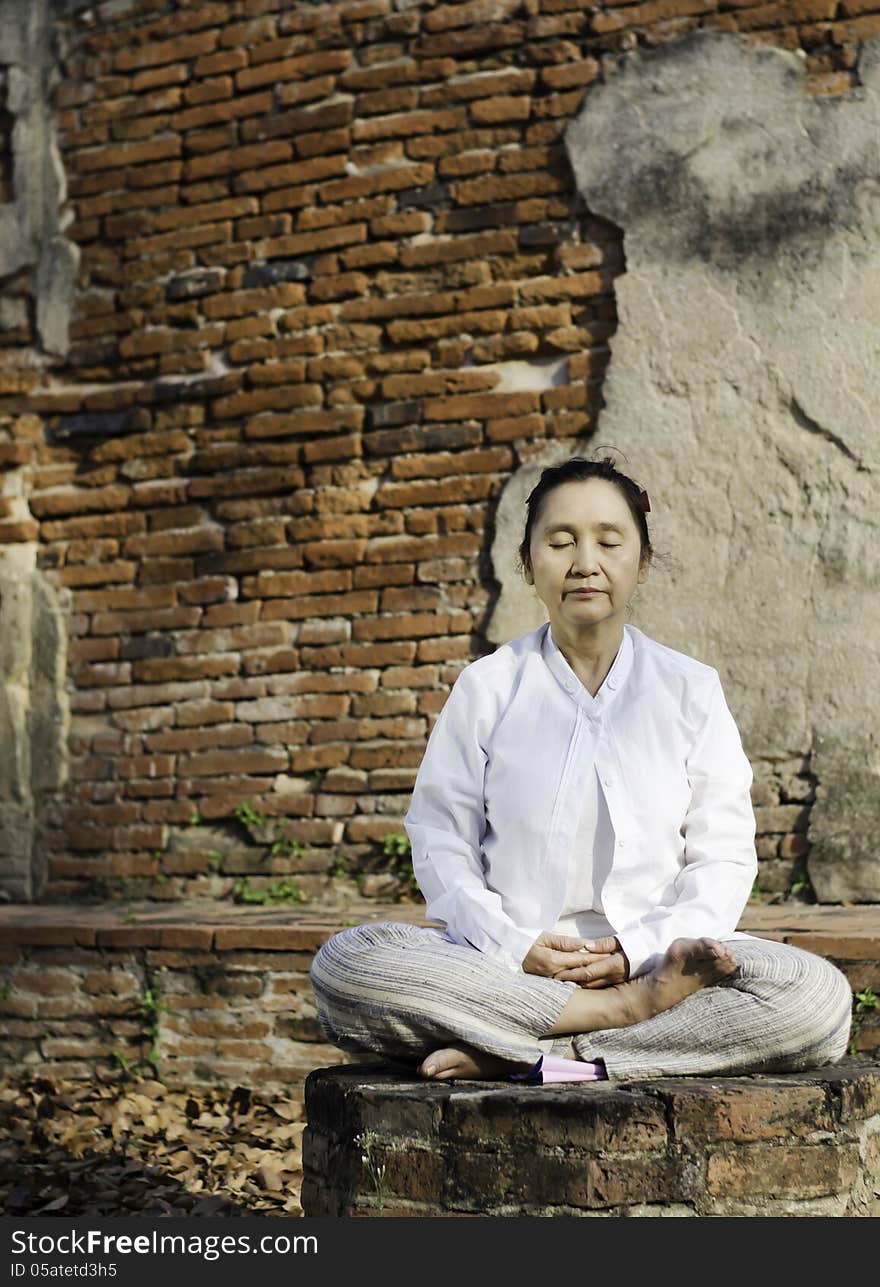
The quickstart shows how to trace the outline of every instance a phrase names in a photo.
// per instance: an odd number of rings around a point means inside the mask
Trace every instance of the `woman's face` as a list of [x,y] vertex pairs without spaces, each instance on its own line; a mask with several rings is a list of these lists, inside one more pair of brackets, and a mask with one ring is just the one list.
[[[642,561],[638,528],[622,492],[615,484],[599,477],[560,484],[545,496],[530,537],[531,575],[526,570],[526,577],[549,612],[551,627],[557,627],[557,632],[568,637],[583,627],[618,621],[622,630],[625,610],[638,584],[647,578],[650,559]],[[592,594],[576,593],[590,588]]]

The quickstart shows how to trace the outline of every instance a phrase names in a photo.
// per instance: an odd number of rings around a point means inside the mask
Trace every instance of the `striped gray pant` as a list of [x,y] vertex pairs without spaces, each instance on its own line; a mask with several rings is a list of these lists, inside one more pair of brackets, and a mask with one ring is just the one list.
[[315,955],[310,972],[320,1024],[328,1040],[346,1052],[376,1052],[390,1062],[414,1067],[435,1048],[462,1043],[512,1061],[532,1065],[542,1053],[563,1055],[572,1041],[580,1059],[603,1061],[611,1080],[692,1074],[727,1074],[805,1070],[836,1062],[847,1052],[853,997],[846,976],[823,958],[788,945],[755,938],[726,942],[739,965],[736,975],[697,992],[662,1014],[628,1027],[557,1036],[542,1035],[554,1027],[576,983],[508,970],[471,946],[454,943],[439,929],[394,922],[377,922],[349,928],[332,936]]

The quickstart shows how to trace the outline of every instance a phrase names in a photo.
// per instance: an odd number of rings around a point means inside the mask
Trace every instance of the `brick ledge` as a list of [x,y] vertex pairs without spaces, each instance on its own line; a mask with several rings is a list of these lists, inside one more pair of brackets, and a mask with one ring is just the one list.
[[[255,950],[315,950],[344,924],[396,919],[419,924],[435,924],[425,918],[423,903],[363,903],[340,907],[272,907],[196,902],[165,904],[143,902],[120,905],[111,903],[77,906],[49,904],[11,904],[0,907],[0,945],[180,948],[221,951],[244,948]],[[880,904],[844,905],[781,904],[747,907],[738,928],[762,937],[787,942],[819,954],[853,960],[880,960]]]

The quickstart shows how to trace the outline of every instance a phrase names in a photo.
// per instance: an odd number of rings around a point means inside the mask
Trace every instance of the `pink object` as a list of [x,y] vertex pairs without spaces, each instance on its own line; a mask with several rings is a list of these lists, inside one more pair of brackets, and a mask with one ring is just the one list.
[[521,1081],[527,1084],[551,1084],[567,1082],[604,1080],[608,1078],[603,1064],[548,1055],[542,1055],[536,1063],[527,1073],[511,1075],[509,1079],[513,1081]]
[[541,1066],[542,1082],[593,1080],[601,1080],[608,1079],[603,1064],[573,1059],[545,1055]]

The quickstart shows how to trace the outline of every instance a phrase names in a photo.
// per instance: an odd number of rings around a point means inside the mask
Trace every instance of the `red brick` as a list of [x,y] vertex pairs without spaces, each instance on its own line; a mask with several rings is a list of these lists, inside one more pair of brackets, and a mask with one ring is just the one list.
[[216,48],[219,37],[217,31],[204,31],[162,42],[151,42],[143,46],[119,50],[115,57],[113,66],[121,71],[130,71],[170,63],[179,63],[196,56],[212,52]]
[[558,65],[542,68],[540,75],[543,83],[553,89],[566,89],[583,86],[590,84],[599,76],[599,62],[594,58],[589,57],[580,61],[563,63]]
[[255,749],[237,749],[230,751],[213,751],[182,758],[179,765],[180,775],[203,776],[214,776],[232,773],[277,773],[285,770],[288,765],[288,757],[285,751]]
[[229,121],[237,118],[260,115],[272,110],[273,100],[271,92],[264,92],[246,96],[239,96],[230,100],[224,100],[184,110],[173,117],[170,123],[172,129],[182,132]]
[[477,124],[494,124],[507,120],[522,121],[528,120],[531,114],[531,99],[527,96],[506,96],[502,96],[479,99],[471,104],[470,110],[471,120]]
[[82,152],[77,156],[76,166],[79,173],[87,173],[95,171],[125,168],[181,155],[181,143],[177,135],[139,142],[127,142]]
[[714,1083],[708,1087],[694,1086],[672,1093],[671,1100],[676,1137],[686,1142],[699,1139],[711,1140],[754,1141],[810,1134],[816,1130],[833,1130],[833,1122],[824,1087],[806,1085],[734,1086],[725,1091]]
[[0,545],[5,543],[34,542],[38,540],[40,532],[40,524],[33,520],[0,521]]
[[411,136],[464,128],[466,121],[466,112],[464,108],[449,108],[445,109],[403,112],[357,120],[354,124],[352,134],[355,141],[362,142],[384,138],[406,138]]
[[[131,487],[116,484],[106,487],[86,488],[70,491],[54,491],[41,494],[37,492],[29,500],[29,507],[37,517],[42,518],[68,514],[79,514],[95,510],[124,510],[131,495]],[[45,533],[47,539],[53,539],[51,534],[57,530],[52,524]]]
[[287,59],[278,62],[264,63],[257,66],[244,69],[236,74],[236,84],[238,89],[247,90],[257,86],[269,84],[275,86],[287,80],[297,80],[321,73],[343,71],[350,65],[353,55],[349,50],[327,50],[316,53]]
[[859,1171],[858,1145],[817,1144],[796,1146],[756,1144],[742,1147],[733,1152],[714,1150],[707,1155],[706,1189],[712,1195],[726,1197],[753,1195],[767,1195],[777,1197],[816,1197],[843,1192],[852,1185]]
[[322,188],[322,197],[330,202],[362,197],[375,193],[388,192],[426,185],[433,178],[434,168],[428,162],[384,167],[376,173],[335,180],[325,183]]

